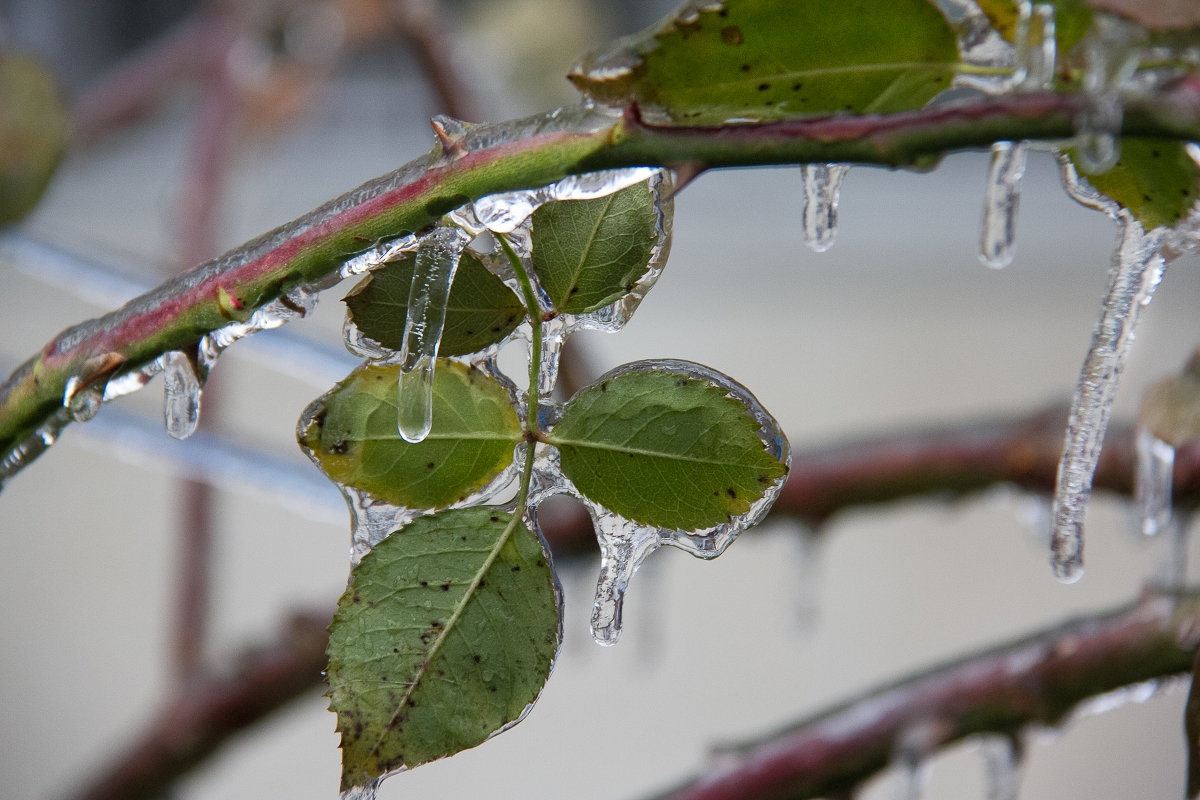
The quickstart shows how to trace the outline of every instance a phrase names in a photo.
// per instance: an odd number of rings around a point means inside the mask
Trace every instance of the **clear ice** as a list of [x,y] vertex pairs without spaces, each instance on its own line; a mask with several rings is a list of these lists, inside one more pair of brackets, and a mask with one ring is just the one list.
[[835,242],[837,230],[837,215],[841,186],[850,166],[842,164],[807,164],[802,166],[802,177],[804,193],[804,203],[803,216],[805,245],[817,252],[824,252],[830,249]]
[[1135,503],[1140,523],[1140,531],[1146,535],[1154,535],[1169,525],[1172,511],[1171,504],[1175,450],[1173,446],[1161,440],[1150,430],[1139,428],[1136,438],[1135,482]]
[[420,240],[417,250],[412,286],[409,293],[403,345],[401,349],[398,398],[398,431],[406,441],[415,443],[424,440],[432,427],[432,400],[434,365],[445,322],[451,285],[463,250],[470,237],[455,226],[440,226]]
[[1083,83],[1085,103],[1077,118],[1076,152],[1085,171],[1096,173],[1106,172],[1115,165],[1119,157],[1118,137],[1123,119],[1123,109],[1120,94],[1129,84],[1140,62],[1146,38],[1145,30],[1134,24],[1103,14],[1097,14],[1088,33],[1081,42],[1084,66]]
[[382,782],[382,778],[377,778],[362,786],[353,787],[342,792],[339,796],[339,800],[376,800],[378,788]]
[[1028,146],[1025,142],[997,142],[992,146],[991,159],[985,195],[980,248],[980,259],[986,265],[993,268],[1002,268],[1009,265],[1013,259],[1021,180],[1025,172]]
[[89,421],[95,417],[103,401],[105,392],[105,386],[103,382],[88,384],[78,376],[72,376],[66,382],[64,391],[63,406],[67,411],[72,421],[80,423]]
[[[1160,228],[1148,233],[1126,212],[1119,212],[1120,232],[1119,244],[1114,254],[1108,291],[1076,388],[1069,413],[1066,436],[1059,465],[1052,513],[1051,562],[1056,576],[1065,582],[1073,582],[1082,576],[1083,521],[1092,481],[1123,367],[1133,341],[1140,312],[1151,300],[1165,270],[1162,248],[1165,232]],[[1084,204],[1102,207],[1094,191],[1081,182],[1069,162],[1063,161],[1064,184],[1071,195]]]
[[201,385],[192,361],[184,352],[174,351],[165,355],[164,386],[164,419],[166,429],[169,435],[176,439],[184,439],[192,435],[198,427],[200,415]]

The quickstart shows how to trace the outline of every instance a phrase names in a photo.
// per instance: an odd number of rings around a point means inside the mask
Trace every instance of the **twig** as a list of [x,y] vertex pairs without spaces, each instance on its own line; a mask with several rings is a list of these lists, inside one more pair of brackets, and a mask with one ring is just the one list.
[[[300,284],[329,278],[347,258],[377,242],[422,229],[456,205],[495,192],[542,186],[568,174],[600,169],[696,161],[708,167],[801,162],[910,164],[925,156],[1013,139],[1060,139],[1072,136],[1082,100],[1072,95],[1037,93],[991,98],[911,112],[697,128],[649,126],[632,107],[621,120],[581,109],[468,129],[453,152],[435,151],[229,253],[111,314],[64,331],[0,386],[0,454],[15,451],[60,410],[68,378],[87,386],[138,367],[169,350],[185,349],[228,322],[231,298],[236,309],[254,310]],[[1127,103],[1122,134],[1200,141],[1200,95],[1186,82],[1162,96]]]
[[797,800],[848,791],[888,765],[896,757],[921,759],[953,742],[982,733],[1014,734],[1028,724],[1059,725],[1081,701],[1122,687],[1190,671],[1200,623],[1200,593],[1177,597],[1151,595],[1133,605],[1102,615],[1081,618],[1001,647],[981,652],[880,689],[725,755],[711,773],[656,797],[662,800]]
[[432,0],[397,0],[392,6],[400,32],[406,40],[436,96],[443,113],[460,120],[473,120],[477,118],[465,84],[460,78],[453,61],[452,45],[443,31],[436,2]]

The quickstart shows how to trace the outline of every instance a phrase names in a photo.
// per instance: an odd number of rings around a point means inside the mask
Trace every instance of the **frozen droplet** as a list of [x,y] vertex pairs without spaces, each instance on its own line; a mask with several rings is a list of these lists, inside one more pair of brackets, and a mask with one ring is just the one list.
[[347,789],[339,794],[339,800],[376,800],[378,788],[382,782],[382,778],[377,778],[362,786],[358,786]]
[[898,759],[896,765],[898,782],[893,797],[897,800],[920,800],[929,779],[930,770],[927,760],[923,758],[915,758],[903,757]]
[[103,401],[104,395],[104,380],[88,384],[80,376],[71,376],[65,384],[63,400],[63,407],[66,408],[71,420],[80,423],[89,421],[95,417]]
[[457,227],[440,226],[420,240],[415,261],[413,280],[409,294],[400,363],[397,425],[400,435],[408,442],[421,442],[428,434],[432,425],[432,394],[435,361],[444,326],[451,285],[463,250],[470,237]]
[[1083,522],[1093,477],[1124,364],[1133,341],[1141,309],[1149,303],[1164,273],[1165,265],[1161,252],[1162,229],[1146,233],[1132,216],[1122,214],[1120,241],[1114,256],[1109,286],[1098,322],[1075,391],[1069,415],[1065,440],[1059,464],[1052,517],[1051,560],[1056,576],[1065,582],[1073,582],[1082,576]]
[[1019,742],[1010,736],[1001,735],[985,737],[981,742],[980,750],[984,761],[987,800],[1018,800],[1021,781],[1021,755]]
[[1025,142],[998,142],[993,144],[984,204],[980,251],[980,258],[986,266],[1000,269],[1010,264],[1013,259],[1021,180],[1026,169],[1027,146]]
[[166,430],[174,439],[185,439],[197,430],[200,416],[201,384],[196,374],[192,359],[182,352],[174,351],[165,355],[164,386],[164,417]]
[[1118,139],[1123,119],[1123,109],[1120,93],[1130,81],[1140,62],[1146,38],[1146,31],[1139,26],[1108,15],[1097,14],[1090,29],[1081,42],[1083,69],[1083,104],[1076,118],[1076,150],[1082,167],[1088,172],[1101,173],[1112,169],[1119,157]]
[[1168,539],[1167,545],[1155,568],[1155,576],[1151,583],[1158,589],[1165,592],[1180,592],[1187,589],[1189,537],[1191,515],[1183,515],[1178,519],[1169,519],[1161,526],[1160,539],[1164,534]]
[[788,584],[793,594],[797,625],[802,633],[810,633],[816,630],[820,615],[820,602],[821,598],[820,585],[822,558],[822,545],[821,536],[814,527],[802,522],[796,522],[791,527],[790,533],[796,555],[795,565],[789,576]]
[[624,598],[630,581],[647,556],[661,545],[661,536],[657,529],[638,524],[605,510],[590,506],[601,549],[601,567],[591,619],[592,638],[600,645],[609,646],[616,644],[621,633]]
[[1143,428],[1138,430],[1136,440],[1135,485],[1135,501],[1140,523],[1141,532],[1146,535],[1154,535],[1167,526],[1171,519],[1171,500],[1173,484],[1173,469],[1175,457],[1175,447],[1159,439],[1149,430]]
[[804,240],[807,246],[818,253],[829,250],[835,242],[837,230],[837,214],[841,187],[849,166],[842,164],[807,164],[802,166],[802,177],[804,193]]

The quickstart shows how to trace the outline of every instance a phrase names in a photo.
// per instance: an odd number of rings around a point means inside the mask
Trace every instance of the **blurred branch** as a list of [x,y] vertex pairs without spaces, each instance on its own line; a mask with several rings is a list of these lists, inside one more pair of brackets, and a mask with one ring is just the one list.
[[695,780],[656,797],[662,800],[798,800],[850,791],[898,758],[916,762],[965,737],[989,732],[1013,737],[1029,724],[1060,725],[1082,701],[1123,687],[1190,671],[1200,623],[1200,593],[1176,597],[1152,594],[1135,604],[1104,614],[1080,618],[1022,639],[910,677],[722,755],[714,769]]
[[72,800],[145,800],[161,797],[172,784],[240,732],[255,725],[276,710],[319,687],[326,661],[324,653],[330,614],[296,614],[286,624],[278,641],[247,654],[230,674],[195,680],[170,699],[140,737],[94,776],[80,783],[80,791],[63,796]]
[[[850,789],[888,765],[902,745],[921,749],[904,757],[921,757],[967,736],[988,732],[1014,735],[1028,723],[1060,724],[1081,701],[1133,684],[1188,672],[1200,624],[1200,593],[1177,597],[1151,594],[1131,606],[1071,621],[1002,647],[986,650],[869,693],[805,722],[728,753],[714,772],[665,796],[675,800],[770,800],[831,795]],[[139,800],[158,796],[237,733],[321,685],[329,614],[308,613],[292,617],[278,642],[253,652],[231,674],[198,682],[168,702],[136,743],[63,800]]]
[[443,113],[460,120],[477,120],[469,92],[454,63],[452,43],[443,30],[437,0],[396,0],[393,4],[394,13],[400,33],[406,40],[436,96]]

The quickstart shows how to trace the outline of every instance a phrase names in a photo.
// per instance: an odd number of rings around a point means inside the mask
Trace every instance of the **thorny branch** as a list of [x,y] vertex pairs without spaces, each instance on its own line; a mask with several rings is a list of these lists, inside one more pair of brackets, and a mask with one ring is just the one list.
[[[452,207],[490,193],[541,186],[573,173],[620,167],[690,165],[692,169],[785,163],[834,162],[905,165],[958,149],[989,146],[994,140],[1065,139],[1073,135],[1083,102],[1078,96],[1042,92],[982,99],[910,112],[696,128],[649,125],[632,107],[619,119],[584,110],[556,112],[520,121],[474,127],[453,135],[454,141],[388,175],[382,176],[308,214],[197,268],[182,279],[164,286],[112,313],[63,332],[0,385],[0,452],[11,452],[60,411],[68,378],[87,386],[138,368],[165,352],[194,346],[202,336],[228,324],[230,297],[239,311],[256,309],[302,284],[329,278],[347,258],[371,244],[424,228]],[[1157,97],[1130,101],[1124,110],[1123,135],[1200,140],[1200,85],[1182,82]]]

